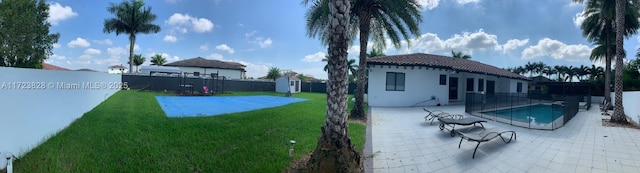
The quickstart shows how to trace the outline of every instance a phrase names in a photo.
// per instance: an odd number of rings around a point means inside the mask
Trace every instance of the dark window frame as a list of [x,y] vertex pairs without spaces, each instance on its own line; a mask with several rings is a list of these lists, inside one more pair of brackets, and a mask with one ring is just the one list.
[[474,89],[475,85],[475,79],[473,78],[467,78],[467,79],[466,83],[467,82],[466,86],[467,84],[466,91],[469,92],[473,92],[475,88]]
[[439,84],[442,85],[447,85],[447,76],[443,74],[440,75]]
[[517,86],[516,90],[518,90],[516,92],[518,93],[522,93],[522,84],[523,86],[522,82],[517,82]]
[[478,90],[479,92],[483,92],[484,90],[484,79],[478,79]]
[[[405,91],[406,77],[405,73],[395,72],[387,72],[386,75],[385,90],[388,91]],[[390,84],[390,80],[389,78],[391,74],[393,77],[392,84]],[[390,86],[394,87],[392,88],[388,87]],[[398,84],[402,83],[401,84],[401,85]],[[401,78],[401,82],[400,80]]]

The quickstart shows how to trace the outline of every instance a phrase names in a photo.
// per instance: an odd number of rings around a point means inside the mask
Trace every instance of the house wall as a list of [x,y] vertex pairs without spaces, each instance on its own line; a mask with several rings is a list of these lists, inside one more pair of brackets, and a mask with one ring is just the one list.
[[[448,97],[448,85],[443,85],[439,85],[439,80],[440,74],[447,75],[447,84],[450,71],[439,69],[420,67],[410,67],[384,66],[377,65],[373,66],[369,66],[368,93],[368,102],[370,106],[407,106],[428,105],[445,104],[449,102]],[[405,73],[405,91],[386,91],[386,72],[394,72]],[[436,99],[431,99],[432,95]]]
[[[0,126],[3,130],[0,134],[0,151],[4,157],[5,152],[10,152],[18,156],[24,154],[44,141],[105,100],[119,90],[121,86],[121,75],[115,75],[106,73],[79,71],[63,71],[31,69],[0,67],[0,104],[2,108],[0,115]],[[20,85],[15,82],[27,82],[34,85]],[[40,89],[27,89],[28,86],[40,87]],[[4,162],[0,163],[0,168],[5,166]],[[70,84],[65,88],[63,84]]]
[[107,73],[112,74],[116,74],[129,73],[127,72],[129,71],[127,67],[126,69],[122,70],[118,68],[108,68],[108,69]]
[[219,76],[224,76],[228,78],[229,79],[243,79],[243,75],[244,73],[240,70],[222,69],[210,68],[190,67],[179,67],[181,71],[189,73],[198,72],[202,75],[206,74],[210,75],[211,73],[215,73],[217,72]]
[[[443,105],[460,103],[465,100],[466,92],[478,92],[478,85],[479,79],[484,79],[484,90],[481,92],[486,92],[487,88],[486,84],[488,80],[495,81],[495,93],[506,92],[516,93],[517,89],[517,82],[522,82],[522,93],[527,93],[527,81],[523,80],[500,77],[489,75],[461,72],[453,72],[449,70],[420,67],[411,67],[382,65],[369,65],[368,98],[369,106],[431,106],[439,103]],[[405,73],[405,91],[386,91],[386,72],[392,72]],[[458,100],[449,100],[449,77],[458,77]],[[473,78],[473,91],[467,91],[467,78]],[[439,85],[439,79],[441,74],[447,76],[447,85]],[[432,96],[436,99],[432,100]]]
[[[636,124],[640,124],[640,106],[638,106],[638,103],[640,103],[640,91],[625,91],[627,92],[623,92],[623,97],[622,95],[623,101],[623,105],[625,114]],[[615,92],[611,92],[611,101],[614,106],[615,104]]]

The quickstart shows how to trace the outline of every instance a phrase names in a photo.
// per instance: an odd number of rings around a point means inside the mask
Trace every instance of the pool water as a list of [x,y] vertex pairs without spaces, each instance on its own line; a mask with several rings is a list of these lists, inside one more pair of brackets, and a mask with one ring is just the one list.
[[526,123],[543,124],[548,124],[560,117],[564,114],[563,107],[558,105],[538,105],[534,105],[514,108],[494,111],[481,112],[486,115],[497,116],[501,118],[507,119],[511,119],[515,121],[518,121]]

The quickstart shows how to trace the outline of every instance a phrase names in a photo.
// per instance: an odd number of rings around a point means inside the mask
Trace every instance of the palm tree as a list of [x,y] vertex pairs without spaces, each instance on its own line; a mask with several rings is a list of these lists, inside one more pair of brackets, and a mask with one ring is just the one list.
[[[409,33],[416,36],[420,34],[418,25],[422,20],[420,12],[420,6],[416,0],[398,0],[394,1],[384,0],[349,0],[352,5],[349,14],[351,18],[350,22],[351,26],[347,29],[350,33],[349,41],[353,40],[359,31],[360,46],[359,63],[358,81],[355,98],[356,102],[351,112],[351,117],[364,117],[364,87],[366,84],[366,69],[367,47],[370,36],[374,43],[374,47],[383,48],[386,46],[386,40],[389,38],[397,49],[401,46],[400,34],[409,44]],[[326,32],[325,28],[329,27],[329,22],[327,17],[329,13],[328,0],[303,0],[303,4],[307,4],[312,1],[315,2],[306,14],[308,35],[312,37],[319,36],[323,43],[329,43],[328,39],[331,35]]]
[[529,77],[532,77],[535,70],[535,66],[534,63],[528,62],[527,63],[524,67],[525,73],[529,73]]
[[454,52],[452,49],[451,54],[452,52],[452,57],[457,58],[467,59],[471,59],[471,56],[466,54],[463,54],[462,51]]
[[152,57],[151,56],[151,61],[149,62],[153,63],[150,65],[155,65],[159,66],[164,64],[165,62],[166,64],[166,59],[161,55],[159,54],[157,54]]
[[119,4],[111,3],[107,10],[111,13],[115,15],[115,18],[105,19],[103,31],[105,33],[111,33],[115,31],[116,35],[123,34],[128,34],[130,43],[129,48],[129,70],[131,73],[134,53],[134,48],[137,34],[142,33],[147,34],[160,32],[160,26],[151,23],[158,17],[155,14],[151,13],[151,7],[143,8],[144,4],[143,0],[127,0]]
[[587,76],[589,76],[590,72],[589,71],[589,67],[584,65],[582,65],[579,67],[578,74],[578,78],[580,81],[584,80],[583,78]]
[[[357,60],[353,59],[350,59],[348,60],[347,61],[347,66],[349,71],[351,75],[355,75],[357,74],[358,66],[355,61]],[[329,66],[330,65],[326,64],[323,69],[326,73],[329,70]],[[326,57],[321,60],[328,63],[329,57],[330,56],[326,56]]]
[[604,69],[601,67],[597,67],[594,65],[592,65],[590,69],[589,67],[589,81],[594,81],[598,78],[602,77],[604,74]]
[[372,49],[367,56],[370,58],[375,57],[382,56],[386,56],[382,50],[383,49],[372,48]]
[[268,72],[267,76],[265,76],[269,79],[272,79],[274,81],[281,76],[281,72],[279,68],[275,67],[271,67]]
[[[637,4],[640,0],[636,0],[635,4],[627,3],[630,0],[615,0],[615,2],[610,0],[589,0],[585,9],[585,20],[582,25],[583,33],[590,41],[595,42],[600,38],[600,45],[606,46],[599,51],[605,52],[606,56],[613,57],[613,52],[615,52],[616,62],[615,90],[616,97],[614,110],[614,114],[611,118],[611,122],[627,122],[623,112],[622,101],[622,83],[624,50],[623,45],[624,41],[623,38],[628,37],[636,33],[638,28],[638,16],[640,16]],[[607,90],[610,85],[605,84],[605,100],[610,101],[608,94],[610,90]],[[611,74],[605,69],[605,83],[609,82],[606,76]],[[582,2],[585,0],[574,0],[574,2]],[[610,69],[610,65],[606,66]],[[605,60],[610,62],[610,59]],[[616,26],[623,26],[621,27],[614,27]]]
[[548,76],[546,77],[549,79],[551,79],[551,75],[556,73],[552,67],[550,66],[546,66],[546,64],[543,68],[541,73]]
[[362,162],[359,154],[352,145],[348,131],[347,118],[347,98],[348,82],[346,78],[348,74],[347,63],[347,53],[349,45],[349,37],[350,11],[351,9],[349,0],[331,0],[328,5],[331,10],[327,19],[331,24],[328,28],[327,33],[329,38],[328,53],[330,57],[328,62],[329,66],[327,88],[327,102],[326,119],[321,131],[321,135],[308,163],[306,172],[362,172]]
[[143,64],[146,60],[147,59],[140,54],[136,54],[135,56],[134,54],[133,63],[135,67],[136,65],[136,73],[138,73],[138,67]]

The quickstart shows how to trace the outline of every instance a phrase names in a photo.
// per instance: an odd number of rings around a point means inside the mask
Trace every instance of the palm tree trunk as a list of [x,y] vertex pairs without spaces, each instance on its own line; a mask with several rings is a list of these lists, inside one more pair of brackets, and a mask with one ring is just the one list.
[[129,54],[129,73],[133,73],[133,55],[134,51],[135,41],[136,38],[134,34],[130,34],[129,41],[130,41]]
[[[607,53],[607,55],[605,55],[605,76],[604,74],[605,79],[604,93],[604,98],[606,102],[607,103],[611,103],[611,95],[610,97],[611,91],[610,87],[611,85],[611,65],[612,59],[610,53]],[[608,104],[610,105],[612,104]],[[609,109],[608,107],[607,109]]]
[[306,172],[362,172],[360,156],[351,143],[348,132],[347,117],[347,104],[348,76],[347,62],[349,13],[350,9],[350,0],[331,0],[329,4],[329,26],[330,40],[328,49],[328,53],[330,57],[328,62],[329,68],[328,72],[327,93],[327,106],[326,117],[324,125],[321,129],[321,135],[308,163]]
[[364,105],[364,89],[366,85],[367,80],[366,75],[367,47],[370,31],[370,22],[371,18],[369,12],[364,11],[359,14],[360,24],[359,22],[360,40],[360,46],[359,61],[357,82],[356,95],[355,97],[356,101],[354,106],[351,112],[351,118],[365,118]]
[[611,118],[612,122],[622,123],[626,123],[626,117],[624,113],[624,108],[622,104],[623,78],[623,58],[624,50],[623,46],[624,40],[623,41],[624,27],[624,11],[625,4],[627,0],[616,0],[615,9],[616,13],[615,17],[616,41],[616,55],[615,88],[614,86],[615,95],[614,112]]

